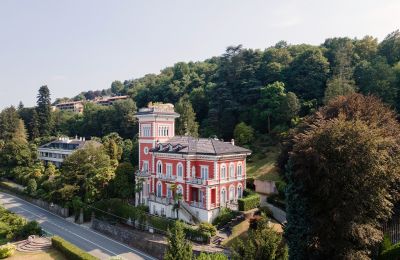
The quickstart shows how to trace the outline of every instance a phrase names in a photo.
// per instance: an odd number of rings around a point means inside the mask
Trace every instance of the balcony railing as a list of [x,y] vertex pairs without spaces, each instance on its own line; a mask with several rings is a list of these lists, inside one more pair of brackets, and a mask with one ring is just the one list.
[[200,185],[210,185],[217,184],[218,182],[218,180],[214,179],[207,179],[195,178],[191,178],[187,180],[187,183],[195,184]]
[[162,180],[171,181],[175,181],[177,179],[176,176],[164,174],[157,173],[157,178]]
[[145,171],[144,170],[140,171],[136,171],[136,173],[135,173],[137,177],[147,177],[151,176],[150,172],[149,171]]
[[164,197],[160,197],[153,195],[155,194],[150,194],[149,199],[151,201],[152,201],[166,205],[169,205],[174,204],[174,199],[172,198]]
[[190,206],[198,208],[205,209],[204,203],[202,202],[192,201],[191,203],[190,201]]

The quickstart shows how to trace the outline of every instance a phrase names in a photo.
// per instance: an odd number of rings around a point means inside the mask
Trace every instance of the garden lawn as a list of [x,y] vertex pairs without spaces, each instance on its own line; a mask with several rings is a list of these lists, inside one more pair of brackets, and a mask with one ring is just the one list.
[[67,260],[67,258],[60,252],[55,249],[50,249],[43,252],[31,253],[26,253],[15,251],[14,255],[6,259],[9,260],[27,260],[25,259],[34,260]]
[[247,177],[250,178],[258,179],[262,180],[279,181],[281,180],[279,174],[277,165],[276,165],[278,157],[280,153],[280,148],[277,146],[271,146],[262,153],[255,154],[250,162],[247,163]]
[[241,239],[245,239],[247,236],[247,232],[249,228],[249,221],[247,220],[245,220],[240,223],[232,228],[232,233],[227,239],[222,242],[222,246],[223,245],[227,247],[231,247],[234,242],[235,241],[240,238]]

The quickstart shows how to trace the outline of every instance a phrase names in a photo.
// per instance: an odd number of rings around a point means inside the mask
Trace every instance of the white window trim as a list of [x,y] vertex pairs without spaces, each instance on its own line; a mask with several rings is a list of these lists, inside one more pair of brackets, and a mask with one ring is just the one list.
[[207,165],[201,165],[200,168],[200,174],[201,172],[200,178],[203,179],[203,169],[206,169],[207,174],[205,179],[203,180],[208,180],[209,178],[209,166]]
[[149,161],[145,160],[143,160],[142,163],[142,169],[144,172],[144,165],[147,164],[147,171],[149,171]]
[[[225,163],[223,163],[222,165],[221,163],[220,170],[220,179],[226,179],[227,175],[227,168]],[[223,173],[222,169],[225,169],[224,175],[222,175],[222,171]]]
[[[229,178],[234,178],[235,176],[235,169],[234,164],[232,161],[229,165]],[[231,170],[232,168],[232,172]]]
[[[237,165],[237,169],[236,174],[238,178],[242,178],[243,174],[243,165],[240,161]],[[239,166],[241,170],[240,172],[240,176],[239,173]]]
[[[235,187],[234,185],[230,185],[229,188],[228,192],[229,194],[229,201],[236,201],[236,192]],[[231,190],[233,190],[233,198],[231,198]]]
[[[237,196],[236,194],[237,199],[244,197],[243,196],[243,188],[242,184],[238,184],[237,189]],[[241,189],[241,193],[239,195],[239,187]],[[240,197],[238,196],[241,195]]]
[[[162,162],[159,160],[158,162],[157,160],[156,168],[157,174],[162,174],[163,168]],[[159,165],[161,165],[161,169],[159,172]]]
[[[220,204],[228,202],[227,201],[227,192],[225,187],[223,187],[222,189],[221,187],[220,194]],[[222,193],[224,193],[224,196],[222,196]],[[225,205],[220,205],[223,206]]]
[[[168,176],[172,177],[173,175],[173,168],[172,163],[166,163],[166,168],[165,172],[166,176]],[[169,175],[168,170],[169,169],[171,170]]]
[[159,184],[161,188],[160,189],[160,194],[162,198],[163,194],[163,186],[161,182],[162,181],[157,181],[156,186],[156,197],[158,197],[159,193],[159,188],[158,190]]
[[[176,175],[178,179],[183,179],[184,175],[184,167],[182,163],[180,162],[179,162],[176,167]],[[182,171],[182,174],[183,175],[179,176],[179,167],[181,167]]]

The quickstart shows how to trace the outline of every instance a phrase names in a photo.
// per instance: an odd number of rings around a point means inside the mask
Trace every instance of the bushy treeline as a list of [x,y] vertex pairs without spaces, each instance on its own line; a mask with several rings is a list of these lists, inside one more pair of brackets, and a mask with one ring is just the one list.
[[[364,94],[374,94],[387,103],[398,109],[400,108],[399,92],[400,84],[400,32],[396,30],[379,43],[377,39],[370,36],[361,39],[339,38],[330,38],[318,46],[302,44],[298,45],[290,45],[284,42],[279,42],[274,46],[262,50],[246,49],[241,46],[228,47],[223,55],[200,62],[180,62],[164,69],[158,74],[149,74],[141,78],[121,82],[115,81],[109,89],[102,92],[117,95],[129,95],[135,102],[138,107],[143,107],[149,102],[167,102],[175,104],[186,94],[196,114],[196,120],[199,124],[200,135],[206,137],[214,135],[226,139],[233,137],[234,128],[239,122],[244,122],[260,133],[266,133],[274,130],[279,132],[289,127],[294,118],[305,115],[333,97],[354,92],[360,92]],[[91,92],[82,92],[77,99],[93,96]],[[97,91],[98,96],[102,93]]]

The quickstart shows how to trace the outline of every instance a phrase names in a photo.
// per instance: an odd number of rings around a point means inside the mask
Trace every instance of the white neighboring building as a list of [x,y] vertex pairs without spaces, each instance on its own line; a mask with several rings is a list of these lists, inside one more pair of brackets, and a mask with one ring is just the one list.
[[38,150],[38,158],[46,164],[50,162],[54,164],[56,167],[60,167],[64,160],[75,151],[82,148],[89,142],[96,143],[94,144],[101,145],[97,142],[91,141],[86,141],[85,138],[79,138],[75,137],[75,139],[71,139],[68,137],[62,137],[39,147]]

